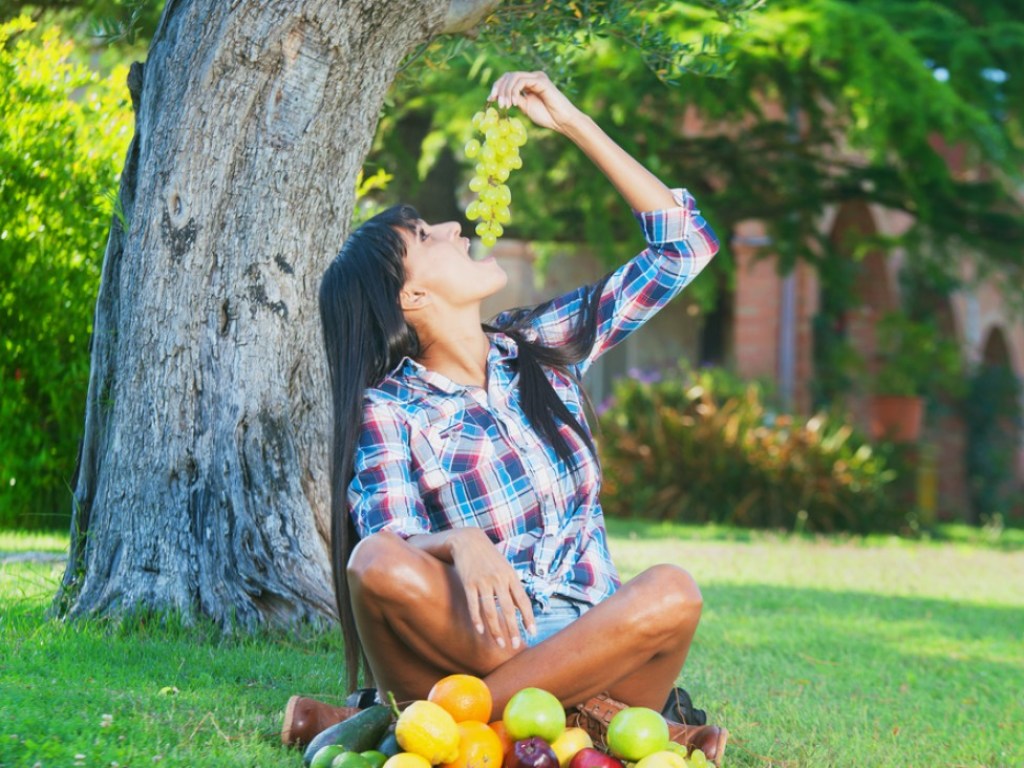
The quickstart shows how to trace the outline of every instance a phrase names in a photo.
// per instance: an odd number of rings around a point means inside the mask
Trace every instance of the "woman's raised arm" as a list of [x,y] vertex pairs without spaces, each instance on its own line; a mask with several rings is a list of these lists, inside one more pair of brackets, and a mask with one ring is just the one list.
[[488,99],[505,108],[516,106],[537,125],[559,132],[575,143],[606,176],[635,211],[646,212],[671,208],[677,204],[668,187],[617,144],[588,116],[568,100],[543,72],[510,72],[500,77],[494,84]]

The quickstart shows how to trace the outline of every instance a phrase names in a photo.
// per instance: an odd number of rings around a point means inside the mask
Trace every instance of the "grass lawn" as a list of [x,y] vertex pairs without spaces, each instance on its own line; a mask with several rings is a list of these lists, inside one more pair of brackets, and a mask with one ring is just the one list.
[[[891,538],[822,538],[613,521],[611,546],[625,578],[653,562],[677,562],[688,568],[703,586],[704,617],[682,681],[711,717],[731,730],[726,766],[914,766],[1023,766],[1024,750],[1024,533],[1006,530],[998,537],[964,529],[943,528],[943,540],[909,542]],[[61,562],[37,562],[46,553],[61,553],[65,538],[0,534],[0,737],[0,766],[302,766],[300,754],[283,750],[276,738],[287,696],[300,692],[341,703],[342,649],[335,632],[318,635],[309,630],[225,640],[214,630],[162,626],[140,620],[119,629],[92,622],[68,627],[45,619],[45,612],[63,568]],[[10,552],[36,552],[36,563],[9,559]]]

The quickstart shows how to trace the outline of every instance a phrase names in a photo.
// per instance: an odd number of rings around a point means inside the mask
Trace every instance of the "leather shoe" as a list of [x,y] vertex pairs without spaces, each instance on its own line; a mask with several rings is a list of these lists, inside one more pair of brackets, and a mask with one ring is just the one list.
[[360,710],[354,707],[336,707],[308,698],[292,695],[287,704],[281,734],[283,745],[304,748],[322,731],[331,726],[357,714]]
[[675,687],[670,693],[663,708],[661,713],[666,720],[687,725],[706,725],[706,714],[704,710],[694,708],[690,697],[687,691],[679,687]]
[[[587,731],[597,747],[607,747],[607,732],[608,726],[614,716],[628,705],[602,693],[577,706],[576,712],[571,712],[566,719],[568,725],[582,728]],[[670,740],[687,747],[689,751],[700,749],[708,760],[716,765],[721,765],[729,732],[724,728],[711,725],[693,726],[677,723],[667,720]]]

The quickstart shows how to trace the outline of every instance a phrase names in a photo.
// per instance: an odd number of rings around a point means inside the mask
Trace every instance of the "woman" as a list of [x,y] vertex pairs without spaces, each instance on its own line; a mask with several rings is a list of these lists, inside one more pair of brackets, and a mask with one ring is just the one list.
[[[512,72],[497,80],[488,99],[503,108],[517,107],[535,123],[568,137],[597,165],[636,213],[649,245],[641,254],[602,280],[533,309],[503,313],[489,325],[481,325],[480,302],[506,285],[506,275],[493,258],[473,262],[458,222],[428,225],[409,207],[392,208],[356,230],[325,274],[319,298],[332,383],[335,431],[332,452],[332,557],[339,612],[346,640],[349,684],[355,683],[360,657],[378,688],[404,700],[424,698],[436,680],[457,670],[485,678],[499,713],[513,692],[530,685],[550,690],[592,730],[625,704],[663,709],[687,655],[701,612],[701,595],[691,576],[676,566],[656,565],[622,586],[609,555],[598,493],[601,473],[583,409],[585,397],[578,381],[595,359],[646,321],[695,277],[717,251],[717,241],[685,191],[669,189],[616,144],[541,73]],[[350,712],[293,696],[282,736],[294,741]],[[673,739],[703,748],[710,759],[720,760],[726,737],[725,729],[672,724]]]

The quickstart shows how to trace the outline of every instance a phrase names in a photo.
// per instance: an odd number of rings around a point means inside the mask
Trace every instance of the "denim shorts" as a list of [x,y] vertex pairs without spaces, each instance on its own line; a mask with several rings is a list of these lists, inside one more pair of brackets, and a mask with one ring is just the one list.
[[542,613],[536,601],[533,602],[534,618],[537,633],[532,637],[526,632],[521,615],[517,611],[517,618],[521,635],[525,640],[528,647],[532,647],[540,643],[568,626],[591,608],[589,604],[569,598],[558,596],[551,596],[549,604],[549,611]]

